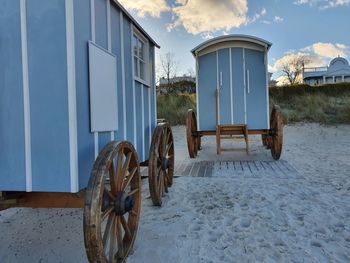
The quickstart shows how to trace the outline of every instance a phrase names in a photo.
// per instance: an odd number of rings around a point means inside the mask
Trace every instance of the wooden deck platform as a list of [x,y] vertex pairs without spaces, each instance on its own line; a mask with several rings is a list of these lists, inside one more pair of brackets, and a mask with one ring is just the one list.
[[193,162],[185,161],[179,161],[176,163],[174,176],[210,177],[223,176],[238,177],[247,177],[260,178],[269,177],[285,179],[296,178],[303,178],[301,174],[292,166],[287,162],[287,161],[282,160],[278,161],[206,161]]

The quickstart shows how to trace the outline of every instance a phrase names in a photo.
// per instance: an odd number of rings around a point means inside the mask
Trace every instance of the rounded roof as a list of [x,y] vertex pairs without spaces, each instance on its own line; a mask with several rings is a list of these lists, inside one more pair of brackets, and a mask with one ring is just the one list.
[[254,36],[238,34],[233,34],[231,35],[226,35],[214,38],[204,42],[199,45],[193,49],[191,51],[193,55],[194,55],[204,49],[217,44],[219,43],[233,41],[241,41],[248,42],[260,45],[267,48],[269,50],[272,45],[273,44],[265,40]]
[[349,66],[349,62],[344,58],[340,57],[337,57],[335,58],[331,61],[329,67],[330,65],[330,67],[334,65],[335,63],[340,62],[345,66]]

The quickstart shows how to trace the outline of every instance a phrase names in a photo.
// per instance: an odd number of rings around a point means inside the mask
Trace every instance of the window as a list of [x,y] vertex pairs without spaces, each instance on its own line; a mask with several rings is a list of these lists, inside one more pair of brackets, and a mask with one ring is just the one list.
[[148,60],[147,57],[148,53],[147,51],[148,45],[147,41],[140,36],[141,35],[136,32],[134,32],[133,37],[133,42],[134,62],[134,75],[136,79],[144,83],[148,83],[149,79],[148,78],[148,70],[149,70],[147,65]]

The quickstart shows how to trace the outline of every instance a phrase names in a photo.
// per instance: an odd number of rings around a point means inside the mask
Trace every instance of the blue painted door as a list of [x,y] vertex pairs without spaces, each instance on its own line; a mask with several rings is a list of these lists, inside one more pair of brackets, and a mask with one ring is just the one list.
[[233,124],[246,124],[245,115],[246,110],[245,106],[246,104],[244,78],[244,59],[243,48],[232,48],[231,51],[232,75],[232,90],[233,112]]
[[233,116],[231,87],[230,68],[230,49],[222,49],[218,51],[218,77],[219,81],[218,82],[220,91],[219,102],[219,124],[232,124],[232,120]]
[[199,125],[198,130],[216,130],[216,105],[215,92],[217,88],[217,52],[213,52],[199,57],[198,82],[198,97],[197,114]]
[[245,59],[245,67],[246,89],[246,101],[247,121],[248,129],[268,129],[268,114],[266,76],[265,56],[264,52],[248,49],[244,49]]

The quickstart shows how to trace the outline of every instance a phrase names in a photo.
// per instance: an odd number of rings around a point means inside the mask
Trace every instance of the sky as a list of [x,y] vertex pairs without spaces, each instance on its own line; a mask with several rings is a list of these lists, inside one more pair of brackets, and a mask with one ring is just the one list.
[[327,66],[332,58],[339,56],[347,58],[350,54],[350,0],[118,0],[122,5],[127,8],[140,24],[161,47],[157,52],[156,61],[160,73],[159,65],[160,57],[169,52],[174,53],[175,59],[178,63],[177,71],[178,75],[186,74],[189,70],[194,71],[195,62],[190,50],[208,39],[226,34],[246,34],[259,37],[273,43],[269,53],[269,71],[273,73],[273,79],[281,80],[281,66],[300,53],[309,57],[308,67]]

